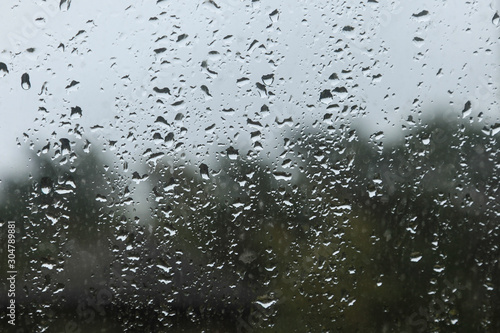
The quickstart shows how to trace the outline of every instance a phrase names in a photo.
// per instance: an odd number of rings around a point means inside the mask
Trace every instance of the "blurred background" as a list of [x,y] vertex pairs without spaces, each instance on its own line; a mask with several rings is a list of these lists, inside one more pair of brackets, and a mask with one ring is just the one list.
[[[16,221],[16,327],[7,324],[7,284],[1,284],[1,328],[9,332],[494,332],[500,330],[499,259],[499,139],[498,74],[499,3],[394,2],[269,1],[229,0],[176,3],[168,1],[113,1],[107,6],[95,1],[50,0],[1,4],[0,67],[1,156],[0,167],[0,267],[7,267],[7,220]],[[7,268],[0,275],[6,282]]]

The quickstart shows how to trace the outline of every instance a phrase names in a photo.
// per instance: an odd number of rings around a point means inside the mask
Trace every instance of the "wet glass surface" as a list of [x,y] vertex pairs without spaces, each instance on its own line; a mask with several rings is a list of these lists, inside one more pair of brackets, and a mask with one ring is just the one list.
[[500,331],[500,215],[499,9],[498,2],[358,2],[285,0],[108,1],[41,1],[1,3],[0,38],[0,237],[1,289],[0,332],[489,332]]

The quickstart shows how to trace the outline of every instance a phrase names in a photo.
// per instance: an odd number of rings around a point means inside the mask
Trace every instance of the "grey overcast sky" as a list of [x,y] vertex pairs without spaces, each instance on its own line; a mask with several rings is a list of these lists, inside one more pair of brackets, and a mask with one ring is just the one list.
[[[415,120],[433,116],[433,112],[447,112],[449,117],[462,117],[463,106],[469,100],[473,108],[464,116],[481,127],[499,122],[498,90],[499,74],[499,1],[435,1],[401,2],[272,0],[253,2],[249,0],[177,1],[68,0],[40,1],[3,1],[0,5],[0,61],[7,65],[9,73],[0,73],[0,131],[1,149],[0,180],[29,169],[27,159],[17,142],[36,151],[49,142],[53,144],[66,137],[78,147],[88,140],[94,149],[112,150],[119,157],[137,158],[136,163],[144,163],[142,153],[149,148],[154,151],[159,146],[153,139],[154,133],[174,133],[174,147],[163,144],[174,153],[203,157],[232,145],[244,151],[251,149],[250,132],[260,130],[264,149],[259,154],[272,153],[276,142],[281,142],[282,126],[310,126],[328,112],[340,117],[338,122],[350,123],[367,136],[382,130],[387,141],[401,137],[401,126],[411,114]],[[333,93],[333,98],[320,101],[320,92],[344,87],[347,92]],[[29,73],[31,88],[25,91],[21,86],[22,73]],[[358,107],[356,112],[341,116],[343,105]],[[82,116],[70,116],[71,107],[82,108]],[[273,74],[275,79],[263,82],[262,76]],[[169,125],[154,122],[161,115]],[[260,112],[263,105],[269,106],[269,112]],[[176,152],[175,143],[184,143]],[[264,83],[265,91],[256,86]],[[336,73],[339,79],[329,79]],[[291,117],[293,122],[282,122]]]

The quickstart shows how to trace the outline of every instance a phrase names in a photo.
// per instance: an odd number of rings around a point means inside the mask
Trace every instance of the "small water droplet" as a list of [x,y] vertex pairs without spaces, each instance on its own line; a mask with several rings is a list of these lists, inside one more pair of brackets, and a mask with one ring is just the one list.
[[262,76],[262,82],[267,86],[271,86],[273,84],[274,80],[274,74],[267,74]]
[[167,147],[171,147],[173,145],[174,137],[174,133],[170,132],[165,136],[165,139],[164,140],[167,145]]
[[333,96],[330,90],[328,89],[324,90],[320,93],[320,101],[325,104],[328,104],[332,102],[333,100]]
[[492,126],[491,127],[491,135],[493,135],[493,136],[499,133],[500,133],[500,123],[497,123]]
[[201,85],[201,89],[207,96],[208,97],[212,97],[208,88],[206,85]]
[[424,43],[424,39],[420,37],[417,36],[413,38],[413,42],[415,46],[420,48]]
[[273,176],[278,180],[290,181],[292,178],[292,174],[287,172],[281,171],[275,171],[274,173],[273,171]]
[[157,132],[153,134],[153,141],[156,143],[154,144],[159,144],[163,142],[163,138],[160,133]]
[[71,1],[72,0],[61,0],[59,6],[60,10],[62,11],[66,11],[70,9]]
[[28,73],[24,73],[21,78],[21,87],[25,90],[29,90],[31,87],[30,78]]
[[268,106],[264,104],[261,108],[261,112],[263,115],[267,115],[271,112],[270,111]]
[[70,84],[69,84],[64,88],[67,89],[69,91],[74,91],[78,89],[78,86],[80,82],[75,80],[72,80]]
[[496,26],[499,26],[500,21],[500,17],[498,13],[499,12],[496,12],[493,17],[492,19],[492,23]]
[[466,117],[470,116],[471,112],[471,102],[469,101],[467,101],[464,106],[464,109],[462,111],[462,118],[466,118]]
[[9,73],[8,68],[6,64],[2,62],[0,62],[0,77],[2,77]]
[[419,262],[422,258],[423,256],[418,252],[413,252],[410,257],[411,257],[411,262]]
[[62,138],[59,140],[61,144],[61,152],[63,155],[67,153],[68,155],[71,151],[71,148],[69,139],[65,138]]
[[339,78],[337,74],[335,73],[334,73],[329,76],[329,80],[335,81],[339,81]]
[[52,191],[53,183],[52,185],[52,180],[48,177],[43,177],[40,182],[41,190],[43,194],[48,194]]
[[238,150],[234,148],[231,146],[226,150],[228,158],[232,160],[236,160],[238,156]]
[[96,197],[96,201],[101,202],[107,202],[107,200],[106,196],[99,194],[97,194]]
[[71,115],[70,115],[72,119],[77,119],[81,117],[82,115],[82,109],[78,106],[74,107],[71,107]]
[[199,168],[200,168],[200,173],[203,179],[208,180],[209,178],[209,173],[208,166],[206,164],[202,163]]
[[261,82],[256,82],[256,86],[258,89],[258,91],[261,97],[266,97],[267,95],[267,91],[266,86],[260,83]]
[[269,16],[272,22],[277,22],[279,18],[279,11],[276,9],[270,13]]
[[379,141],[383,139],[384,137],[384,133],[383,131],[379,131],[371,135],[371,138],[375,141]]

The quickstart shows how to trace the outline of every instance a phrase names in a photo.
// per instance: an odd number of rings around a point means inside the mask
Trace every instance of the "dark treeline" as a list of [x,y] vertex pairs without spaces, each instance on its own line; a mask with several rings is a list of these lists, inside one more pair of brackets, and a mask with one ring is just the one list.
[[[289,135],[281,148],[287,153],[274,161],[261,160],[228,147],[227,157],[214,162],[160,161],[150,168],[145,182],[150,182],[152,190],[147,197],[151,214],[147,222],[134,216],[135,195],[131,183],[143,176],[104,167],[103,157],[95,153],[65,152],[71,163],[63,164],[45,154],[31,156],[40,172],[21,181],[3,179],[4,193],[0,217],[17,221],[17,298],[19,331],[78,332],[132,332],[203,331],[280,332],[284,331],[405,332],[453,331],[476,332],[500,331],[499,258],[499,138],[461,122],[433,121],[410,130],[401,143],[383,146],[376,137],[362,141],[353,130],[343,127],[333,134],[320,130]],[[7,236],[4,232],[0,237],[3,245]],[[8,302],[2,298],[1,305],[4,310]],[[6,254],[0,260],[5,268]]]

